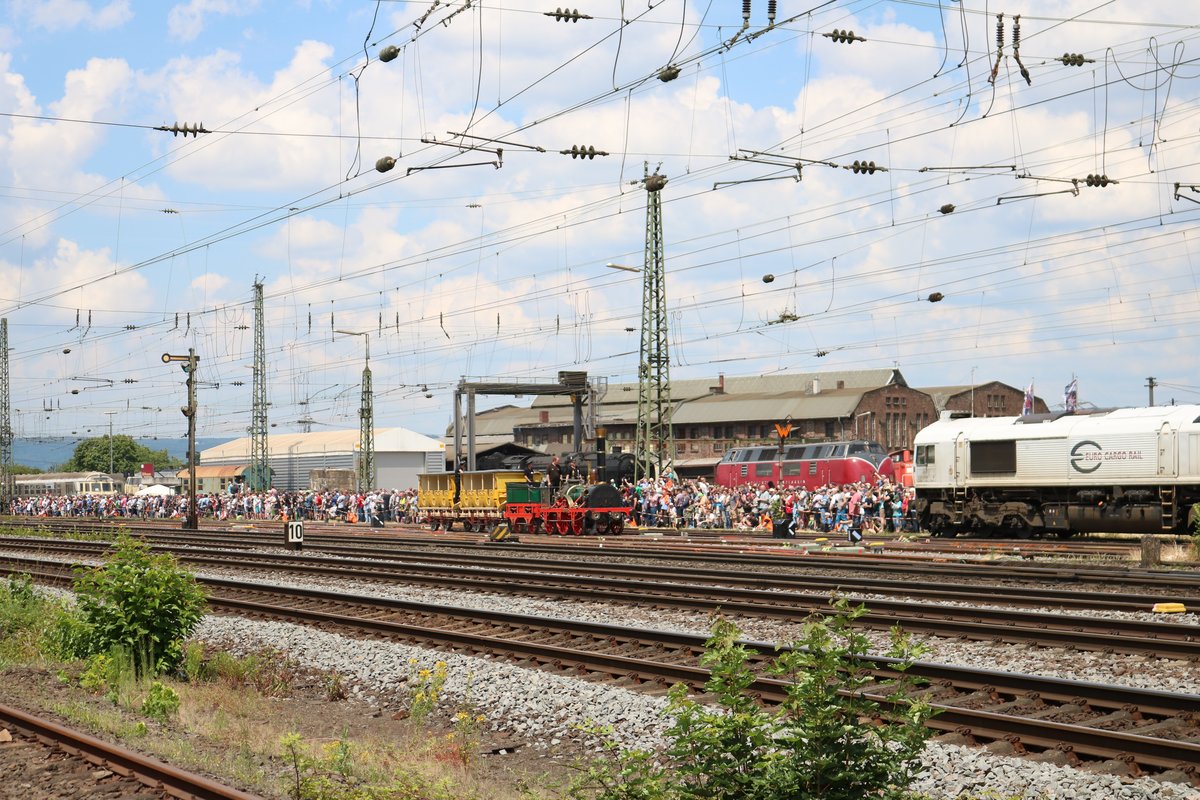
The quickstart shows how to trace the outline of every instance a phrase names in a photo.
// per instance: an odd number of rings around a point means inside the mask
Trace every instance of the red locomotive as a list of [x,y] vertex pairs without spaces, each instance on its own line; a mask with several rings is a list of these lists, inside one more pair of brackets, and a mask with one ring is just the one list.
[[715,468],[715,480],[718,485],[732,488],[746,484],[772,482],[778,487],[815,489],[826,484],[847,484],[862,480],[873,481],[881,477],[893,482],[896,476],[894,461],[879,443],[865,440],[786,445],[781,453],[778,446],[756,446],[736,448],[727,451]]

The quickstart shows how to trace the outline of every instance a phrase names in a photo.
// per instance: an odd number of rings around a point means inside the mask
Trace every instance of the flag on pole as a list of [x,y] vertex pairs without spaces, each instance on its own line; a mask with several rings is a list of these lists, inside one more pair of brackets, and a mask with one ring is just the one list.
[[1034,414],[1034,383],[1032,379],[1025,391],[1022,413],[1022,417]]
[[1064,408],[1066,412],[1074,412],[1077,408],[1077,379],[1073,377],[1071,382],[1066,385],[1064,392]]

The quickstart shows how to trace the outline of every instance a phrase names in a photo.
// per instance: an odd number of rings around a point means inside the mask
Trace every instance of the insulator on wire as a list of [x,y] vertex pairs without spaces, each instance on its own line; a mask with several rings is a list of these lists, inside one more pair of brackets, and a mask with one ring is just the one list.
[[677,66],[669,65],[662,68],[657,74],[658,79],[663,82],[669,82],[679,77],[681,71]]
[[875,161],[862,161],[856,160],[850,165],[843,166],[843,168],[849,169],[856,174],[872,174],[877,171],[888,171],[884,167],[876,165]]
[[1105,174],[1088,174],[1085,180],[1086,185],[1090,187],[1106,187],[1111,184],[1117,184],[1118,181],[1111,179]]
[[957,207],[953,204],[948,203],[943,205],[938,209],[941,214],[947,215],[953,212]]
[[399,48],[394,45],[388,45],[380,50],[378,54],[378,59],[382,62],[386,63],[395,60],[399,54]]
[[769,0],[768,5],[768,21],[769,25],[773,25],[776,19],[777,5],[777,0]]
[[385,156],[378,159],[375,166],[376,170],[381,173],[386,173],[395,167],[396,159],[390,156]]
[[557,21],[568,22],[577,22],[581,19],[593,19],[592,16],[580,13],[578,9],[562,8],[556,8],[555,12],[544,12],[545,16],[554,17]]
[[944,297],[943,293],[939,292],[934,292],[929,295],[927,299],[929,303],[934,303],[942,301]]
[[1095,63],[1094,59],[1085,58],[1082,54],[1076,53],[1064,53],[1062,57],[1056,60],[1060,61],[1066,66],[1081,66],[1085,63]]
[[1013,56],[1018,66],[1020,74],[1026,81],[1028,85],[1032,85],[1032,81],[1030,73],[1021,60],[1019,51],[1020,45],[1020,15],[1015,15],[1013,21],[1013,30],[1012,34],[1013,48]]
[[598,150],[593,146],[582,146],[574,145],[569,149],[561,150],[559,154],[569,155],[573,158],[586,159],[592,160],[597,156],[606,156],[610,154],[606,151]]
[[743,18],[745,25],[749,24],[751,13],[751,6],[752,4],[751,0],[743,0],[742,4],[743,8]]
[[994,84],[998,75],[999,67],[1003,58],[1004,32],[1004,26],[1003,21],[1004,15],[1002,12],[997,14],[996,31],[996,41],[997,49],[996,60],[990,73],[989,82]]
[[834,41],[834,42],[843,43],[866,42],[865,38],[858,36],[851,30],[844,30],[834,29],[832,32],[821,35]]
[[175,136],[182,134],[185,138],[189,135],[196,137],[201,133],[206,134],[211,132],[204,127],[203,123],[189,125],[185,123],[182,125],[176,123],[171,126],[156,126],[154,130],[166,132],[170,132]]

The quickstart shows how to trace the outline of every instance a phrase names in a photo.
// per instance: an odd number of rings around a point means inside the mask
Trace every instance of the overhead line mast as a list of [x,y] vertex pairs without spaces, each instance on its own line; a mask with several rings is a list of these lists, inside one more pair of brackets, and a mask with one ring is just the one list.
[[265,332],[264,315],[263,284],[257,280],[254,284],[254,301],[255,327],[252,400],[252,416],[250,429],[251,447],[250,471],[246,481],[251,490],[259,492],[267,490],[272,485],[269,461],[266,380]]
[[648,194],[645,253],[643,269],[643,298],[641,340],[639,355],[638,414],[635,444],[635,479],[660,477],[674,462],[675,448],[671,421],[672,409],[670,394],[669,358],[661,204],[661,192],[668,179],[656,172],[647,175],[641,180]]
[[9,367],[8,324],[7,317],[0,320],[0,499],[5,507],[15,497],[15,483],[13,449],[13,432],[11,422],[11,392]]

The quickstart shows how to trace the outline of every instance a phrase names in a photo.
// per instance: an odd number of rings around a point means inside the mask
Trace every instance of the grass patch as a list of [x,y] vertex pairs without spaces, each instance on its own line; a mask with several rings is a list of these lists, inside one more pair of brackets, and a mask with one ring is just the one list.
[[0,524],[0,537],[7,536],[25,538],[60,539],[79,541],[95,541],[108,542],[113,540],[118,534],[126,531],[125,527],[119,526],[110,531],[81,530],[63,531],[58,531],[35,527],[9,524]]
[[[176,671],[154,677],[145,668],[137,669],[130,651],[118,647],[81,659],[64,659],[78,617],[70,603],[39,596],[26,576],[0,581],[0,682],[12,687],[11,698],[32,709],[57,714],[71,725],[134,748],[185,769],[215,775],[236,786],[270,798],[298,800],[532,800],[557,796],[549,779],[541,776],[498,779],[505,767],[475,764],[478,719],[463,712],[444,724],[436,710],[422,721],[391,718],[359,703],[341,702],[347,692],[343,675],[307,670],[284,654],[267,651],[240,657],[192,641],[186,644]],[[297,769],[302,780],[297,794]]]

